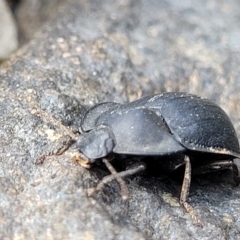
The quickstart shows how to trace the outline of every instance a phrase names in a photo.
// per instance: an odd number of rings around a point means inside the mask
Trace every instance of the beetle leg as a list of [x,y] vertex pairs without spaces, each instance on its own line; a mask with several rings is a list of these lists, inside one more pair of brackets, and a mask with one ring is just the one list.
[[191,180],[191,165],[190,160],[188,156],[185,156],[185,160],[184,158],[185,164],[185,170],[183,182],[180,197],[180,202],[188,213],[189,213],[192,218],[196,223],[197,225],[202,226],[202,224],[200,220],[197,217],[194,212],[193,208],[187,202],[188,197],[190,188]]
[[232,166],[233,178],[237,186],[240,184],[240,180],[239,171],[237,165],[233,162],[232,161]]
[[116,176],[116,180],[117,180],[120,186],[121,191],[121,195],[123,199],[124,200],[128,199],[128,197],[129,193],[128,188],[125,182],[121,176],[120,178],[117,174],[117,172],[110,162],[108,161],[109,160],[105,158],[102,160],[103,162],[106,166],[110,172],[111,174]]
[[194,168],[193,174],[202,174],[215,171],[219,171],[220,170],[232,168],[233,178],[233,179],[237,186],[238,184],[239,186],[240,180],[239,173],[237,165],[231,160],[221,160],[223,161],[213,162],[213,163],[202,166],[195,169]]
[[145,170],[145,165],[142,164],[132,169],[130,169],[117,173],[113,166],[110,163],[105,157],[103,160],[103,161],[108,169],[111,173],[111,175],[106,176],[98,183],[97,187],[88,191],[88,195],[91,196],[92,196],[103,189],[105,184],[106,184],[116,179],[117,180],[119,184],[121,189],[121,193],[123,200],[126,200],[128,197],[128,189],[126,184],[124,180],[122,179],[125,177],[130,176],[139,172]]

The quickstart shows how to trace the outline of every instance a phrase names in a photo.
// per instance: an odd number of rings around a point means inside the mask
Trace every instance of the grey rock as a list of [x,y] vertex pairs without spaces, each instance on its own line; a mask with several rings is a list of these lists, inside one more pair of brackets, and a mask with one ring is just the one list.
[[178,199],[181,186],[181,179],[160,175],[143,174],[131,178],[127,181],[131,197],[125,203],[120,198],[118,184],[112,183],[94,198],[88,198],[85,193],[85,189],[95,186],[99,180],[108,173],[100,161],[90,170],[85,169],[75,163],[72,158],[76,151],[74,145],[62,155],[48,157],[41,166],[34,164],[37,158],[47,152],[55,151],[70,139],[65,132],[31,113],[32,109],[41,108],[66,125],[76,129],[86,107],[102,101],[112,101],[125,102],[134,100],[144,95],[165,91],[184,91],[208,97],[224,108],[231,118],[239,136],[240,132],[239,66],[240,62],[238,41],[239,37],[238,20],[240,16],[240,10],[238,1],[219,2],[214,0],[193,2],[185,0],[180,3],[173,1],[130,1],[126,0],[108,1],[83,1],[71,0],[63,6],[55,19],[46,23],[33,40],[9,61],[2,64],[0,71],[0,189],[1,198],[0,211],[2,221],[0,225],[0,238],[49,239],[240,239],[240,191],[238,187],[234,187],[230,171],[226,171],[197,176],[193,180],[190,195],[191,204],[204,225],[202,229],[195,226],[191,218],[179,204]]
[[19,31],[19,45],[21,46],[33,38],[38,29],[42,27],[46,22],[50,21],[56,17],[61,9],[61,5],[67,2],[67,0],[53,0],[49,1],[43,0],[21,0],[20,4],[15,5],[14,13]]
[[17,32],[15,21],[7,4],[5,0],[1,0],[0,3],[0,59],[4,59],[8,57],[10,53],[17,49],[18,45]]

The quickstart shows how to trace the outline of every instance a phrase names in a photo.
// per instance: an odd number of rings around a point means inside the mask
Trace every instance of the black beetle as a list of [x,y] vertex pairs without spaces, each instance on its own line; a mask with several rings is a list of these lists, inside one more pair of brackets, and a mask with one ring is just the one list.
[[[186,165],[185,172],[184,181],[180,198],[180,201],[188,212],[194,217],[187,200],[191,177],[191,163],[194,167],[195,173],[202,173],[210,171],[214,171],[232,167],[234,179],[237,185],[239,182],[238,170],[232,159],[240,157],[240,152],[238,139],[232,123],[224,111],[218,106],[207,99],[190,94],[189,93],[164,93],[153,96],[148,96],[127,104],[121,104],[109,102],[98,104],[87,111],[84,116],[81,123],[81,130],[82,134],[77,141],[77,147],[88,159],[88,163],[92,163],[97,159],[105,157],[110,153],[144,156],[159,156],[159,162],[164,156],[174,154],[176,157],[176,164],[173,159],[169,164],[173,170],[184,164]],[[180,162],[177,153],[185,155],[184,161]]]
[[[233,161],[236,158],[240,158],[240,151],[238,139],[233,126],[229,118],[223,110],[217,105],[205,98],[185,93],[168,92],[151,96],[147,96],[130,103],[122,104],[111,102],[101,103],[94,106],[86,111],[81,122],[81,135],[77,137],[76,142],[77,148],[84,156],[80,163],[86,167],[89,166],[97,160],[105,157],[112,153],[117,154],[144,156],[158,156],[160,161],[165,157],[171,155],[175,156],[168,165],[170,170],[174,170],[185,164],[185,170],[184,179],[181,192],[180,202],[195,220],[199,224],[201,223],[194,214],[190,206],[187,202],[191,179],[191,165],[195,173],[203,173],[211,171],[215,171],[228,168],[232,168],[235,182],[239,185],[239,176],[237,167]],[[121,183],[121,177],[133,174],[144,169],[143,165],[134,169],[130,169],[124,172],[117,173],[105,158],[104,162],[113,175],[102,180],[96,189],[101,189],[104,184],[116,178]],[[180,157],[184,155],[184,159]]]

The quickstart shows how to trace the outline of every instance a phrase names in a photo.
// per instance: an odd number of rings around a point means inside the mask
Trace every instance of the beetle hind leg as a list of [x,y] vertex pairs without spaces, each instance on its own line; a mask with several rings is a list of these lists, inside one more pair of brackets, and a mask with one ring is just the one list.
[[215,162],[196,168],[195,170],[194,168],[193,174],[202,174],[211,172],[218,171],[226,169],[232,169],[233,177],[233,179],[236,185],[238,186],[240,182],[240,180],[239,171],[237,165],[232,161],[234,160],[224,160]]
[[116,179],[119,184],[121,189],[121,195],[123,200],[129,199],[128,198],[128,196],[129,194],[127,186],[123,178],[130,176],[142,171],[146,168],[144,164],[140,164],[137,166],[131,169],[126,170],[121,172],[117,172],[113,166],[111,164],[105,157],[102,161],[104,161],[103,162],[111,173],[111,175],[105,176],[98,184],[96,188],[88,190],[88,196],[92,196],[102,190],[106,184]]
[[240,184],[240,181],[239,170],[237,166],[233,161],[232,163],[232,169],[234,182],[235,182],[237,186]]
[[185,160],[184,158],[185,164],[185,170],[183,182],[180,197],[180,202],[188,213],[189,213],[192,218],[196,223],[198,226],[202,226],[202,224],[201,222],[195,214],[193,209],[187,201],[189,193],[191,181],[191,165],[190,160],[188,156],[185,156]]

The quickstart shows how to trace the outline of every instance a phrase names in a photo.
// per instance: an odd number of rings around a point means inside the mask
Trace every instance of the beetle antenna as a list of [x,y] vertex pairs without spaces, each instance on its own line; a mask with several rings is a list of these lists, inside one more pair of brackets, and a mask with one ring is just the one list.
[[65,131],[70,138],[70,140],[65,142],[64,142],[63,146],[56,151],[53,151],[46,153],[38,158],[37,159],[35,163],[38,164],[42,164],[47,156],[60,155],[66,151],[72,144],[75,140],[76,142],[76,136],[71,129],[70,129],[61,123],[62,122],[56,119],[46,112],[40,109],[34,109],[30,112],[34,115],[41,117],[45,122],[50,123],[54,126],[60,128],[64,133]]
[[67,135],[69,135],[72,140],[75,140],[76,137],[72,130],[67,127],[66,126],[62,124],[62,122],[56,119],[46,112],[40,109],[34,109],[30,112],[33,114],[37,116],[40,116],[45,122],[50,123],[54,126],[58,127],[58,128],[67,133]]
[[142,171],[146,169],[145,165],[142,164],[132,169],[127,169],[129,170],[123,171],[118,173],[115,169],[105,157],[102,161],[104,161],[103,162],[111,173],[111,175],[105,176],[98,184],[96,188],[88,190],[88,196],[92,196],[102,190],[106,184],[114,180],[117,180],[120,186],[121,190],[121,195],[123,200],[124,200],[128,199],[129,191],[128,193],[128,188],[124,180],[122,179],[125,177],[130,176]]
[[51,151],[46,153],[38,158],[37,159],[35,162],[35,164],[42,164],[46,158],[47,157],[55,155],[61,155],[72,145],[73,141],[70,139],[69,141],[65,142],[64,143],[62,147],[58,149],[56,150],[58,151]]

